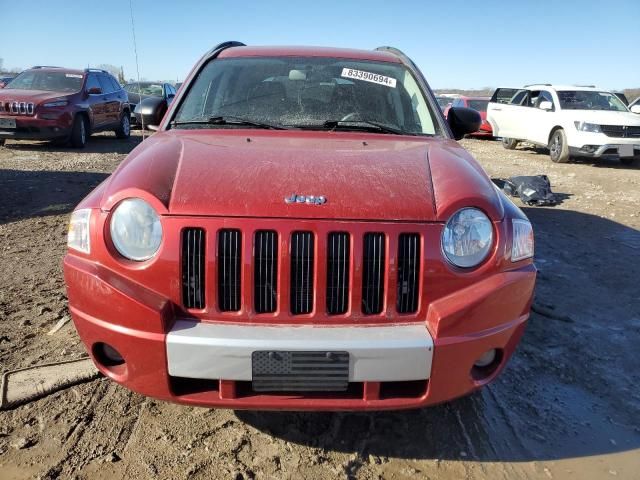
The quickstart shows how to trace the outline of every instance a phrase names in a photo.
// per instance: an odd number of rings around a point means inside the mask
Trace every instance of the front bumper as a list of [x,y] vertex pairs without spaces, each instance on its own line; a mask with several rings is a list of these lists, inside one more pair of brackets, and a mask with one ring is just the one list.
[[[183,404],[240,409],[304,410],[374,410],[412,408],[440,403],[469,393],[491,381],[507,363],[524,331],[535,280],[535,269],[531,264],[515,271],[498,273],[469,288],[431,304],[426,320],[407,324],[316,326],[253,325],[245,323],[203,322],[181,317],[170,301],[96,264],[68,254],[64,266],[71,314],[79,334],[100,371],[108,377],[141,394]],[[251,387],[251,353],[256,350],[295,350],[346,351],[350,354],[349,387],[346,392],[302,393],[274,393],[254,392]],[[499,353],[495,366],[479,375],[473,363],[489,349],[497,349]],[[110,365],[95,351],[102,343],[114,347],[124,358],[124,364]],[[483,325],[482,330],[473,330],[472,325]],[[487,326],[486,318],[491,318],[491,328]]]
[[71,134],[73,117],[69,113],[64,113],[55,119],[46,119],[40,118],[38,114],[34,117],[18,116],[0,116],[2,118],[11,118],[16,120],[16,128],[0,128],[0,139],[29,140],[49,140],[67,137]]
[[623,144],[613,143],[601,145],[592,145],[586,144],[580,147],[569,147],[570,155],[592,158],[613,158],[617,159],[622,158],[632,158],[636,159],[640,158],[640,139],[637,144],[632,144],[633,151],[633,155],[626,155],[621,151],[626,148],[629,151],[629,144],[627,143]]

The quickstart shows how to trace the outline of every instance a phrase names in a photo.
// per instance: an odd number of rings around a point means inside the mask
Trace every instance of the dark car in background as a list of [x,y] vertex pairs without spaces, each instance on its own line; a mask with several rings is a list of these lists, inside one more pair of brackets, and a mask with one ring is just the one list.
[[124,88],[127,92],[132,114],[132,122],[137,125],[158,125],[163,116],[166,111],[168,106],[176,95],[176,90],[174,86],[168,83],[156,82],[133,82],[125,85]]
[[[491,125],[486,121],[487,107],[491,97],[479,97],[461,96],[453,100],[451,107],[463,107],[475,110],[479,112],[482,120],[479,130],[469,135],[472,136],[493,137],[493,133]],[[449,111],[445,110],[445,117],[448,112]]]
[[0,76],[0,88],[4,88],[14,77],[15,76]]
[[61,144],[69,143],[75,148],[83,148],[92,132],[113,130],[118,138],[128,138],[130,133],[130,111],[126,93],[111,74],[104,70],[94,69],[79,70],[56,67],[34,67],[22,72],[0,91],[0,146],[8,139],[17,140],[51,140]]

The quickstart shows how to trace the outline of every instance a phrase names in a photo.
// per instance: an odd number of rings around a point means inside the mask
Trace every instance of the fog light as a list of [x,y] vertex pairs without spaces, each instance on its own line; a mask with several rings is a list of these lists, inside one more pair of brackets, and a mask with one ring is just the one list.
[[488,366],[495,360],[496,356],[496,351],[495,349],[491,349],[484,353],[482,356],[478,358],[474,364],[475,367],[483,368]]
[[93,348],[94,354],[97,360],[103,365],[107,367],[112,367],[124,364],[125,362],[122,356],[115,348],[108,344],[104,343],[96,343]]

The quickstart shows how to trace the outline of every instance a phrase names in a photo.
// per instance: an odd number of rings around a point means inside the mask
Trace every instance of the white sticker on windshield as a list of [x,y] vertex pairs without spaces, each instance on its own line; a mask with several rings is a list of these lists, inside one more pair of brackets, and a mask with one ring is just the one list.
[[396,87],[396,79],[379,74],[347,68],[343,68],[341,76],[345,78],[349,78],[361,80],[383,85],[394,88]]
[[70,74],[68,73],[64,75],[69,78],[81,78],[84,77],[80,74]]

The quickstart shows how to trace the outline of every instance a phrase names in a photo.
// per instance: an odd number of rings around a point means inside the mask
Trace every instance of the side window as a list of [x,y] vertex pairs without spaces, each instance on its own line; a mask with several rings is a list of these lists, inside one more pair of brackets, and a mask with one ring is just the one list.
[[107,76],[108,75],[102,74],[98,74],[98,78],[101,85],[102,90],[103,94],[112,93],[114,90],[112,85]]
[[107,75],[107,77],[109,80],[112,86],[113,91],[119,91],[121,88],[120,84],[117,81],[112,75]]
[[453,101],[453,102],[451,106],[454,107],[459,107],[463,106],[463,103],[461,99],[457,98]]
[[527,100],[524,104],[524,106],[533,107],[537,107],[538,103],[538,100],[541,92],[539,91],[530,91]]
[[87,92],[93,88],[98,88],[102,89],[102,88],[95,74],[91,73],[87,75],[86,88]]
[[528,96],[529,91],[525,90],[519,90],[511,99],[509,103],[513,105],[523,105]]
[[[526,93],[526,91],[524,90],[513,88],[498,88],[494,93],[491,98],[490,102],[494,103],[507,104],[517,104],[512,100],[522,92]],[[519,98],[522,100],[522,97]]]

